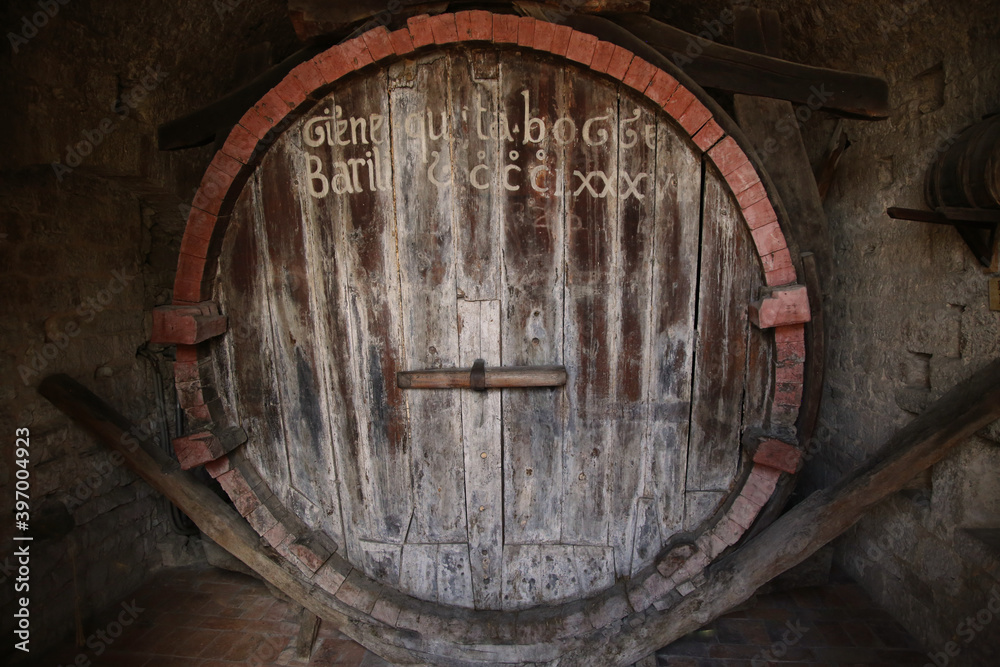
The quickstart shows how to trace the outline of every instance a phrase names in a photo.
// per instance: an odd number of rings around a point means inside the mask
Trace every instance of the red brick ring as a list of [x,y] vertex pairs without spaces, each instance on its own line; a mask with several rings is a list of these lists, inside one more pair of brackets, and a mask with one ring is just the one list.
[[[728,185],[751,232],[772,295],[751,306],[751,318],[760,328],[775,328],[776,374],[771,416],[786,424],[794,424],[801,401],[805,352],[804,324],[810,317],[805,286],[795,285],[796,271],[766,184],[735,137],[728,135],[707,106],[677,78],[623,48],[581,31],[527,17],[467,11],[408,19],[408,27],[391,32],[380,27],[333,47],[296,67],[243,116],[209,166],[193,202],[182,243],[174,291],[174,306],[154,316],[154,339],[181,317],[206,322],[218,317],[209,304],[217,255],[234,203],[265,149],[303,112],[324,96],[337,81],[376,62],[402,57],[421,48],[459,42],[491,42],[547,52],[623,82],[663,108],[710,160]],[[512,613],[464,610],[459,620],[448,607],[411,598],[370,579],[340,556],[286,531],[261,502],[267,487],[237,452],[227,457],[213,434],[201,433],[179,439],[185,468],[204,463],[228,492],[243,515],[316,589],[329,609],[351,620],[351,634],[361,641],[376,636],[358,629],[372,625],[383,642],[420,653],[432,652],[411,630],[437,640],[433,650],[463,660],[500,662],[552,660],[573,643],[615,622],[654,607],[664,610],[699,586],[703,570],[722,552],[739,541],[773,493],[781,473],[795,474],[801,458],[800,449],[775,439],[760,443],[739,494],[713,519],[714,525],[693,542],[662,553],[657,566],[586,600]],[[187,411],[202,422],[212,421],[199,387],[208,353],[192,344],[178,344],[175,375]],[[172,342],[195,343],[204,339],[198,336]]]

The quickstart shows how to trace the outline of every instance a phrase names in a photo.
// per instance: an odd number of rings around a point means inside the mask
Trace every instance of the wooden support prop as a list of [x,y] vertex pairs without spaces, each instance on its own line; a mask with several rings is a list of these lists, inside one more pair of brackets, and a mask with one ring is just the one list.
[[296,638],[295,649],[296,658],[308,662],[312,655],[313,649],[320,625],[320,618],[308,609],[302,608],[299,618],[299,630]]
[[83,386],[68,376],[60,374],[47,377],[39,386],[38,391],[56,407],[124,457],[130,468],[191,518],[201,531],[295,601],[330,624],[334,628],[389,660],[403,664],[417,664],[422,663],[408,651],[386,643],[376,636],[374,628],[349,619],[346,613],[338,611],[337,602],[332,596],[326,596],[313,585],[291,571],[283,560],[269,554],[261,544],[261,538],[239,514],[207,487],[200,483],[155,445],[134,435],[139,429]]
[[887,81],[878,77],[808,66],[709,41],[646,16],[636,15],[618,15],[614,20],[672,60],[701,85],[730,92],[785,100],[848,117],[864,119],[884,119],[889,113]]
[[218,305],[213,302],[207,301],[198,304],[178,306],[162,306],[154,308],[151,342],[159,344],[176,344],[193,345],[222,334],[227,330],[228,323],[226,317],[220,313]]
[[[430,369],[397,372],[397,384],[399,388],[410,389],[420,388],[429,389],[462,388],[483,390],[493,388],[557,387],[565,385],[568,379],[565,366],[539,366],[479,367],[474,365],[472,368]],[[475,371],[482,369],[484,376],[480,377]]]
[[803,285],[794,285],[775,289],[770,296],[752,304],[750,310],[751,322],[759,328],[764,329],[796,324],[802,324],[811,320],[810,306],[807,288]]
[[886,211],[890,218],[928,223],[954,226],[957,231],[981,264],[990,268],[995,251],[998,225],[1000,227],[1000,210],[951,207],[939,207],[933,211],[890,206]]
[[901,429],[861,466],[835,485],[812,494],[739,549],[724,557],[706,570],[706,580],[677,604],[661,612],[647,615],[638,623],[603,641],[593,642],[562,656],[563,664],[600,667],[631,664],[657,647],[666,645],[706,624],[751,597],[758,588],[779,574],[802,562],[859,520],[864,512],[903,487],[919,473],[943,459],[950,451],[1000,416],[1000,360],[996,360],[951,390],[937,401],[923,414]]

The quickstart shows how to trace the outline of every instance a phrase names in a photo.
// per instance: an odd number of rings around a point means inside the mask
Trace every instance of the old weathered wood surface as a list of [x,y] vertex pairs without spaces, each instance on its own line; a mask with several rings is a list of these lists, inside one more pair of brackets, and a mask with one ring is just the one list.
[[623,14],[613,20],[669,58],[702,86],[736,93],[773,98],[812,106],[840,115],[864,119],[881,119],[889,116],[889,96],[888,83],[880,77],[809,66],[746,50],[753,45],[736,48],[696,36],[646,16]]
[[[377,581],[425,600],[475,609],[515,609],[586,597],[649,566],[665,544],[681,530],[697,530],[717,510],[739,476],[741,432],[763,420],[772,375],[771,348],[748,323],[747,307],[762,279],[752,240],[719,173],[660,109],[621,83],[516,50],[462,47],[394,63],[345,81],[296,122],[267,153],[236,204],[218,264],[214,296],[230,319],[230,331],[213,356],[222,392],[249,434],[245,454],[282,506],[341,545],[341,554]],[[400,390],[396,374],[411,370],[468,368],[480,357],[493,367],[565,365],[565,387]]]
[[261,543],[260,537],[242,517],[210,488],[196,479],[192,473],[183,470],[155,443],[137,436],[142,430],[96,396],[85,387],[66,375],[52,375],[39,384],[39,392],[57,408],[123,457],[129,468],[190,517],[202,532],[292,599],[334,628],[395,663],[402,664],[421,664],[411,652],[385,640],[377,627],[351,622],[347,605],[303,579],[287,562],[269,552]]
[[928,410],[895,433],[870,457],[838,483],[811,495],[742,547],[712,565],[706,572],[706,581],[676,605],[661,613],[647,615],[641,622],[623,628],[617,633],[608,633],[563,656],[561,663],[593,667],[608,665],[629,665],[657,647],[668,644],[693,631],[746,600],[762,585],[781,573],[803,561],[856,522],[864,512],[903,487],[919,473],[940,461],[979,430],[1000,417],[1000,362],[996,360],[956,386],[932,405]]

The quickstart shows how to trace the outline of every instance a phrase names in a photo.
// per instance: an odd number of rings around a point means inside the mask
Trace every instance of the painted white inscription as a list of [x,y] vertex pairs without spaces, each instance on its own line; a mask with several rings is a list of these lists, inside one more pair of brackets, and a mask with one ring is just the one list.
[[[426,170],[427,179],[437,188],[470,187],[481,192],[490,189],[493,170],[486,163],[487,150],[496,151],[498,142],[505,145],[504,160],[496,170],[500,187],[511,193],[527,186],[537,192],[558,195],[644,199],[652,176],[647,172],[583,170],[549,162],[542,146],[550,137],[557,147],[571,147],[578,141],[591,148],[609,145],[628,150],[642,141],[650,148],[655,148],[656,125],[640,122],[641,110],[623,108],[620,120],[614,109],[580,120],[565,115],[553,120],[537,115],[532,106],[532,92],[526,89],[520,93],[522,103],[512,117],[503,109],[491,117],[491,105],[478,93],[474,95],[472,111],[476,138],[455,136],[456,119],[448,112],[429,109],[411,114],[402,119],[404,134],[408,141],[406,149],[415,153]],[[319,155],[306,151],[309,193],[316,198],[391,189],[391,153],[401,147],[390,147],[388,120],[384,115],[347,116],[342,106],[329,99],[320,114],[304,122],[301,139],[308,148],[321,149],[324,156],[345,154],[343,158],[327,162]],[[464,167],[451,164],[450,155],[455,143],[485,145],[485,149],[474,152],[478,161]],[[522,150],[539,161],[535,164],[518,163]],[[462,121],[469,122],[469,106],[461,111]]]

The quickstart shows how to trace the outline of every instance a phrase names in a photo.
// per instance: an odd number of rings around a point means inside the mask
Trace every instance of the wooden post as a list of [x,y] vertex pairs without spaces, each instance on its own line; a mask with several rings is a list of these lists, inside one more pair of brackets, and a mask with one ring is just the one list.
[[996,360],[945,394],[925,412],[900,430],[859,468],[835,485],[814,493],[742,547],[708,568],[705,582],[671,608],[646,617],[634,627],[626,624],[618,635],[598,638],[563,656],[564,664],[600,667],[607,665],[630,665],[657,648],[668,644],[706,624],[751,597],[758,588],[779,574],[802,562],[855,523],[864,512],[903,487],[919,473],[943,459],[949,451],[1000,417],[1000,360]]

